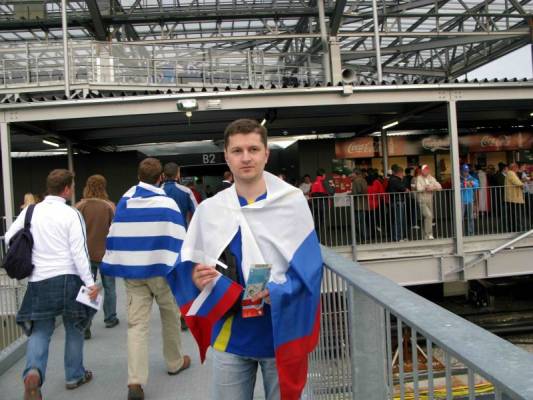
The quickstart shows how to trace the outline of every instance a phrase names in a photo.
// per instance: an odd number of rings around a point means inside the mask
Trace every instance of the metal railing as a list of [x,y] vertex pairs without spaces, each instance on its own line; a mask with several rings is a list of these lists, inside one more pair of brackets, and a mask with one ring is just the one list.
[[[226,51],[213,49],[202,50],[175,45],[143,45],[70,41],[69,46],[70,84],[99,84],[125,86],[185,87],[190,86],[212,87],[217,86],[244,87],[251,86],[256,88],[273,84],[278,86],[287,85],[313,85],[324,81],[322,68],[319,57],[303,53],[270,53],[259,50]],[[41,87],[62,85],[65,79],[64,57],[61,43],[50,43],[46,45],[32,43],[29,47],[15,46],[1,50],[0,75],[0,88]],[[296,63],[296,59],[305,61]]]
[[[414,241],[434,239],[450,239],[455,237],[456,228],[454,224],[453,199],[453,190],[446,189],[432,192],[383,193],[360,195],[338,195],[327,197],[310,198],[310,205],[318,235],[322,244],[333,247],[355,245],[391,243],[401,241]],[[505,194],[506,187],[489,187],[476,189],[469,194],[463,189],[463,204],[462,208],[464,236],[493,235],[523,232],[533,227],[533,194],[520,192],[523,203],[509,202]]]
[[494,335],[385,278],[360,266],[329,249],[323,248],[325,271],[322,286],[322,309],[320,343],[310,357],[305,398],[310,399],[452,399],[477,399],[486,395],[496,399],[533,399],[533,355]]
[[[26,288],[25,281],[20,282],[8,277],[4,270],[0,267],[0,352],[13,343],[23,335],[23,331],[16,323],[16,315],[21,304]],[[3,235],[0,238],[0,260],[3,259],[6,250]]]

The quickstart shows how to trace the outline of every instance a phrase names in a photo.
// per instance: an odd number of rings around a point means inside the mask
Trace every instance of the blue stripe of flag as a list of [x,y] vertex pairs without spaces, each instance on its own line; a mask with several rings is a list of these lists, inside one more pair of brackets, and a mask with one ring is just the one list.
[[172,251],[179,254],[183,241],[169,236],[151,236],[149,237],[108,237],[106,241],[106,247],[108,250],[129,251],[141,251],[164,250]]
[[207,316],[210,312],[220,301],[224,296],[229,287],[231,286],[232,282],[230,279],[225,276],[221,276],[216,283],[211,292],[199,309],[197,313],[198,316]]
[[[276,348],[283,344],[310,334],[313,330],[317,308],[319,304],[323,263],[317,236],[313,230],[294,253],[287,274],[287,281],[283,284],[276,284],[272,282],[268,284],[272,304],[271,308],[274,332],[274,343]],[[306,310],[305,314],[301,310]]]
[[181,226],[183,226],[183,219],[181,215],[178,211],[167,208],[141,208],[137,209],[133,208],[129,208],[126,210],[117,210],[114,220],[114,222],[171,222]]

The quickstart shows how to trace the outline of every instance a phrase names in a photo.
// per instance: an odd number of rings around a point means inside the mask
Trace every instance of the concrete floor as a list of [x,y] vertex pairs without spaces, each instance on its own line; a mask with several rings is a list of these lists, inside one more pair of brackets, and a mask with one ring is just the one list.
[[[104,400],[127,399],[127,323],[124,286],[122,281],[117,279],[118,315],[121,322],[117,327],[110,329],[105,328],[103,320],[103,312],[99,311],[93,322],[91,339],[87,341],[84,348],[85,366],[93,372],[94,380],[73,391],[65,390],[63,363],[64,329],[61,325],[57,328],[51,340],[46,381],[42,391],[46,400],[80,400],[91,399]],[[196,343],[189,332],[182,333],[182,342],[185,354],[191,355],[192,363],[190,368],[176,376],[170,377],[167,373],[162,355],[161,326],[158,308],[155,304],[152,311],[150,339],[150,378],[145,390],[146,399],[161,400],[177,399],[182,400],[205,400],[210,398],[211,363],[209,357],[204,365],[200,364]],[[21,359],[9,370],[0,377],[0,400],[20,400],[23,396],[23,385],[21,377],[25,360]],[[259,373],[254,399],[264,399],[261,377]]]

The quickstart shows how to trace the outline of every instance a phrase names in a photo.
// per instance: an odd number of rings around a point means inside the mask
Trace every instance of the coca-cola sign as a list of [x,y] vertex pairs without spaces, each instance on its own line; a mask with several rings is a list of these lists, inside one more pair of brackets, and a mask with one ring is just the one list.
[[422,139],[422,147],[426,150],[433,152],[441,150],[445,151],[449,150],[450,142],[449,137],[444,137],[430,136]]
[[375,156],[374,141],[372,137],[357,137],[359,138],[354,138],[348,141],[337,142],[335,145],[336,153],[336,158],[340,159],[351,158],[370,158]]

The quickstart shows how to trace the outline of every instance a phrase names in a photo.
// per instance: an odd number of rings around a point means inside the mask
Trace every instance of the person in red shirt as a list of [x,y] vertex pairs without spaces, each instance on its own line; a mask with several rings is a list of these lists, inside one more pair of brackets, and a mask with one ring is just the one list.
[[381,225],[380,208],[383,198],[385,190],[374,171],[371,171],[367,177],[368,207],[368,220],[369,234],[372,240],[376,238],[381,234]]

